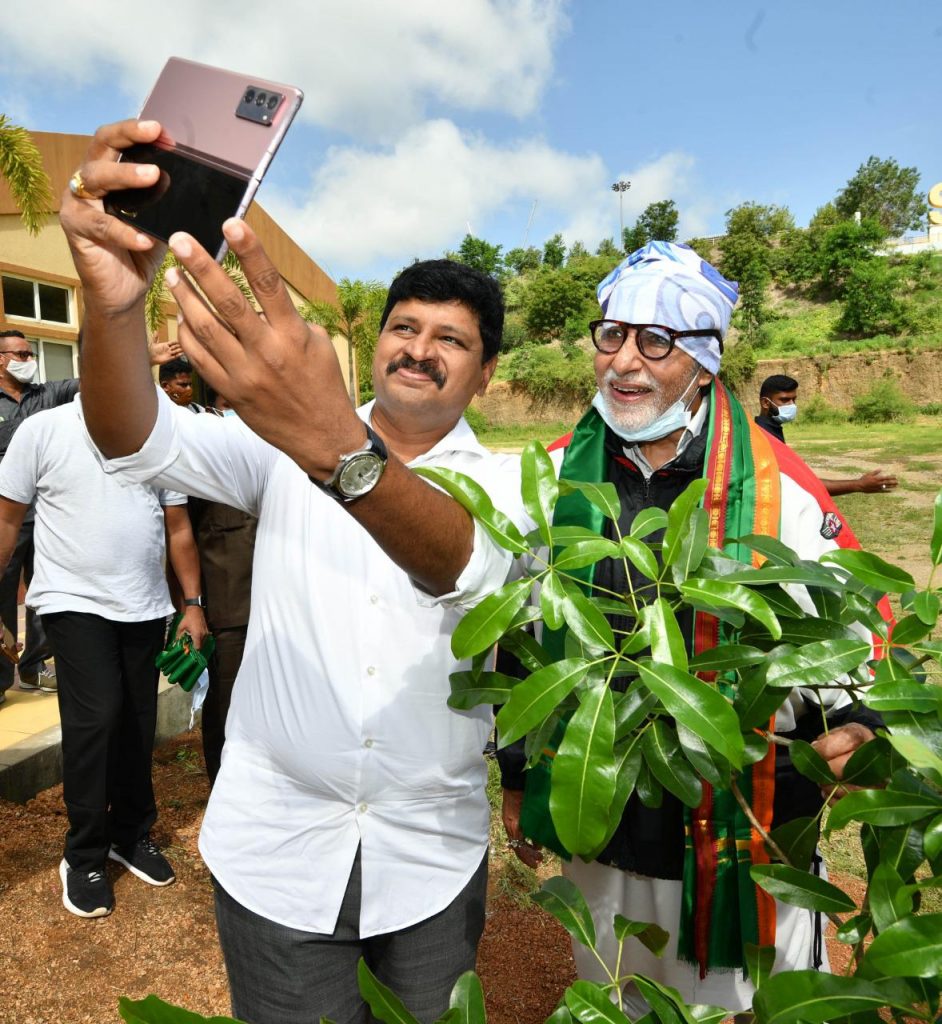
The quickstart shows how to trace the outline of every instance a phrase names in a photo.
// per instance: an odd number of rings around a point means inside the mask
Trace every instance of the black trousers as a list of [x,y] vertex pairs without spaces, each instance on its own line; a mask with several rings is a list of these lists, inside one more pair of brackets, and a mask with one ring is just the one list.
[[209,687],[203,707],[201,722],[203,750],[207,773],[212,787],[219,772],[225,736],[225,726],[236,676],[240,667],[246,642],[247,626],[214,630],[215,650],[208,663]]
[[63,612],[43,615],[43,623],[56,660],[63,757],[63,789],[69,824],[64,855],[71,868],[82,871],[102,870],[111,844],[127,845],[146,835],[158,816],[150,774],[156,724],[158,672],[153,661],[163,645],[165,618],[139,622],[117,622],[89,613]]
[[[28,588],[33,575],[34,567],[33,521],[29,520],[21,526],[13,554],[0,580],[0,620],[13,632],[14,640],[18,638],[17,598],[21,573]],[[32,609],[26,608],[26,634],[24,650],[19,663],[19,669],[22,676],[35,676],[45,659],[51,656],[40,618]],[[9,689],[14,683],[14,666],[5,658],[0,657],[0,692]]]

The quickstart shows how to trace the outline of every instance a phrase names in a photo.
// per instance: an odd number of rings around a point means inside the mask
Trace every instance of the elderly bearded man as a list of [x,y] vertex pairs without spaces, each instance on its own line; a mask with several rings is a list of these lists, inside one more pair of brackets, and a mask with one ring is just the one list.
[[[742,408],[715,378],[738,289],[688,247],[654,241],[625,260],[598,287],[603,319],[592,324],[598,394],[573,433],[556,445],[553,455],[560,477],[578,480],[606,479],[616,485],[621,504],[620,533],[627,536],[636,515],[645,507],[667,508],[691,482],[706,475],[711,482],[704,502],[720,511],[728,538],[754,531],[749,484],[761,472],[779,498],[780,516],[773,521],[781,540],[810,560],[835,547],[834,534],[850,535],[826,505],[828,498],[799,459],[750,423]],[[574,859],[564,870],[585,895],[592,910],[603,958],[613,968],[616,946],[612,932],[613,915],[657,923],[672,935],[663,959],[657,959],[636,942],[625,947],[621,968],[676,987],[688,1002],[718,1004],[738,1012],[750,1006],[753,988],[743,975],[742,943],[766,939],[777,946],[776,969],[814,967],[815,927],[810,912],[775,904],[748,881],[744,888],[756,895],[741,908],[713,902],[706,920],[681,913],[698,880],[695,866],[712,856],[691,842],[685,857],[685,834],[700,837],[697,821],[708,820],[712,836],[750,837],[750,827],[731,795],[716,790],[710,811],[706,801],[690,812],[666,790],[659,808],[646,808],[634,793],[612,840],[593,863]],[[505,791],[504,822],[520,858],[531,864],[540,856],[535,843],[522,844],[523,836],[559,843],[545,814],[532,802],[522,801],[522,755],[512,748],[501,756]],[[845,692],[834,689],[823,696],[834,729],[815,745],[837,774],[851,751],[873,735],[850,710]],[[820,808],[821,792],[800,775],[779,781],[774,800],[775,823],[804,814],[809,803]],[[820,731],[820,713],[796,691],[790,694],[777,714],[776,730],[813,740]],[[594,582],[612,592],[626,592],[624,560],[608,560],[597,565]],[[723,484],[719,447],[712,440],[721,434],[732,437],[732,453],[744,469]],[[591,953],[576,944],[574,951],[580,976],[607,982]],[[625,993],[626,1009],[632,1016],[648,1012],[644,1001],[631,986]],[[695,621],[690,613],[678,617],[689,644]],[[756,930],[757,901],[764,900],[765,933]],[[730,940],[703,944],[703,934]],[[731,864],[729,870],[748,872],[749,864]],[[633,588],[648,582],[638,575]]]

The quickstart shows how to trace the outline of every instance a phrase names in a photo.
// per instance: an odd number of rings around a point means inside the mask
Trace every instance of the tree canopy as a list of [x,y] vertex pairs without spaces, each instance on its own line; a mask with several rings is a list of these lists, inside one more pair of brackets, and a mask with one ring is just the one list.
[[882,159],[872,155],[857,171],[835,198],[834,207],[843,218],[851,219],[858,210],[863,218],[872,218],[878,221],[890,235],[899,235],[908,230],[924,227],[927,210],[927,198],[917,192],[920,175],[916,167],[900,167],[894,158]]
[[624,252],[630,253],[654,240],[673,242],[677,240],[679,213],[675,202],[671,199],[650,203],[638,218],[633,227],[625,229],[623,235]]

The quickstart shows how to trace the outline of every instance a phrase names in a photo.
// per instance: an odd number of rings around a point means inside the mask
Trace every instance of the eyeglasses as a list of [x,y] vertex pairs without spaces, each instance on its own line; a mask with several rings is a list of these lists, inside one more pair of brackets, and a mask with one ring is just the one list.
[[612,355],[619,351],[627,339],[630,332],[634,332],[635,343],[641,355],[648,360],[655,361],[663,359],[670,355],[678,339],[685,337],[713,337],[717,339],[722,353],[723,343],[720,332],[715,329],[686,330],[678,331],[662,325],[650,324],[633,324],[612,320],[596,320],[589,324],[593,344],[600,353]]
[[30,350],[5,350],[0,351],[0,355],[6,354],[11,355],[22,361],[31,358],[36,358],[36,354]]

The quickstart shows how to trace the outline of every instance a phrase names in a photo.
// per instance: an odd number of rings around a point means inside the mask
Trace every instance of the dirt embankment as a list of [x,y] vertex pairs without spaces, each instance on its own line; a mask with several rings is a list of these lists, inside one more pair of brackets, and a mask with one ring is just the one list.
[[[849,410],[855,396],[865,392],[881,379],[892,379],[918,405],[942,400],[942,353],[933,351],[916,353],[901,351],[880,352],[761,360],[752,378],[736,392],[748,410],[757,405],[759,385],[768,375],[786,374],[799,381],[801,399],[806,402],[818,393],[832,406]],[[506,381],[494,381],[483,398],[476,398],[473,404],[493,426],[523,426],[535,423],[575,423],[585,410],[584,404],[561,400],[535,402],[521,389]]]

